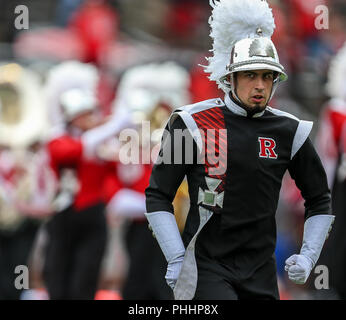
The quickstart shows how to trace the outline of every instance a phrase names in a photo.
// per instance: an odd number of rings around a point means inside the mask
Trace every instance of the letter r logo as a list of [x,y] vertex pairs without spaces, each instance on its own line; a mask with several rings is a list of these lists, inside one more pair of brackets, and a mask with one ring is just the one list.
[[275,140],[271,138],[259,137],[258,139],[260,146],[260,148],[259,157],[264,158],[277,159],[278,157],[278,156],[274,150],[276,146]]

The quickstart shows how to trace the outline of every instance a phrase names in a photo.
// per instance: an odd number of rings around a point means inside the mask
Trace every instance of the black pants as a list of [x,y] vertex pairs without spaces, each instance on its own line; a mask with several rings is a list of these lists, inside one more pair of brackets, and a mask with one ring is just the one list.
[[156,240],[148,228],[147,220],[144,221],[130,222],[127,228],[125,238],[126,246],[129,258],[129,268],[126,280],[122,292],[123,298],[126,300],[168,300],[173,299],[173,293],[169,286],[166,284],[165,275],[167,267],[167,263],[163,254]]
[[[325,265],[328,269],[329,273],[330,289],[319,290],[319,295],[323,294],[323,299],[335,299],[346,300],[346,239],[345,235],[346,219],[346,183],[344,180],[341,184],[336,178],[332,193],[332,202],[333,214],[335,214],[335,222],[334,222],[329,236],[326,240],[319,259],[315,265]],[[335,294],[336,291],[337,297]]]
[[43,274],[45,282],[51,300],[64,299],[70,299],[89,300],[94,299],[95,293],[97,289],[100,268],[106,244],[107,232],[107,228],[103,204],[99,204],[77,212],[71,207],[57,214],[47,224],[48,240],[44,270]]
[[194,300],[275,300],[279,299],[279,295],[277,283],[275,259],[272,259],[256,270],[251,276],[244,278],[238,276],[226,267],[207,260],[208,259],[197,259],[198,271],[198,278],[197,287]]
[[28,265],[28,258],[37,232],[41,222],[38,220],[26,218],[22,224],[16,229],[12,231],[10,230],[0,230],[0,300],[19,300],[22,291],[15,288],[14,282],[18,274],[15,274],[15,268],[19,265]]

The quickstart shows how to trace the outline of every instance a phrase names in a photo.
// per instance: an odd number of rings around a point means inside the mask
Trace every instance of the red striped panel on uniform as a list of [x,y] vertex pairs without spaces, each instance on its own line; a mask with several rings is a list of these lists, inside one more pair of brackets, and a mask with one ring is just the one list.
[[[224,117],[222,110],[218,107],[214,107],[194,114],[192,116],[198,127],[204,134],[202,138],[204,142],[205,162],[205,171],[208,176],[212,178],[219,179],[222,181],[216,190],[220,192],[224,190],[227,164],[227,133],[222,129],[226,129]],[[210,170],[217,167],[223,173],[219,175],[213,175],[209,174]],[[218,162],[214,163],[210,161],[213,157],[217,157]]]

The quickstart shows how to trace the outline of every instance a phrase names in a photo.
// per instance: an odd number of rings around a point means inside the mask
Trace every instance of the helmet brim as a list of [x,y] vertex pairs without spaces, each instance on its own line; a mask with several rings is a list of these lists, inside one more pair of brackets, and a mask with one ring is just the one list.
[[279,81],[282,82],[287,80],[288,78],[287,74],[285,72],[283,67],[278,65],[270,64],[263,62],[265,63],[252,63],[234,67],[230,73],[233,73],[242,71],[261,70],[270,70],[275,71],[279,73]]

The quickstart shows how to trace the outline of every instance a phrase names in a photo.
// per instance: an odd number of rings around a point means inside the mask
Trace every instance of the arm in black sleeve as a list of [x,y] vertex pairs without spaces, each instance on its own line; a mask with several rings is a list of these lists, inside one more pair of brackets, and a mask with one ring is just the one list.
[[308,138],[300,149],[292,159],[288,169],[291,176],[294,179],[297,186],[300,190],[305,202],[305,220],[312,216],[320,214],[331,214],[331,202],[330,191],[328,187],[326,174],[320,159],[310,139]]
[[[174,130],[185,130],[186,126],[181,118],[177,116],[169,131],[167,126],[166,129],[166,137],[164,133],[161,145],[159,156],[165,160],[160,163],[156,163],[153,167],[149,185],[145,192],[146,198],[146,206],[147,212],[166,211],[174,213],[174,211],[172,203],[179,187],[185,176],[188,171],[191,164],[185,163],[185,138],[183,138],[181,144],[179,140],[175,144],[174,134]],[[178,153],[182,155],[182,160],[180,163],[174,162],[174,154]],[[197,147],[195,142],[193,142],[193,152],[197,151]]]

